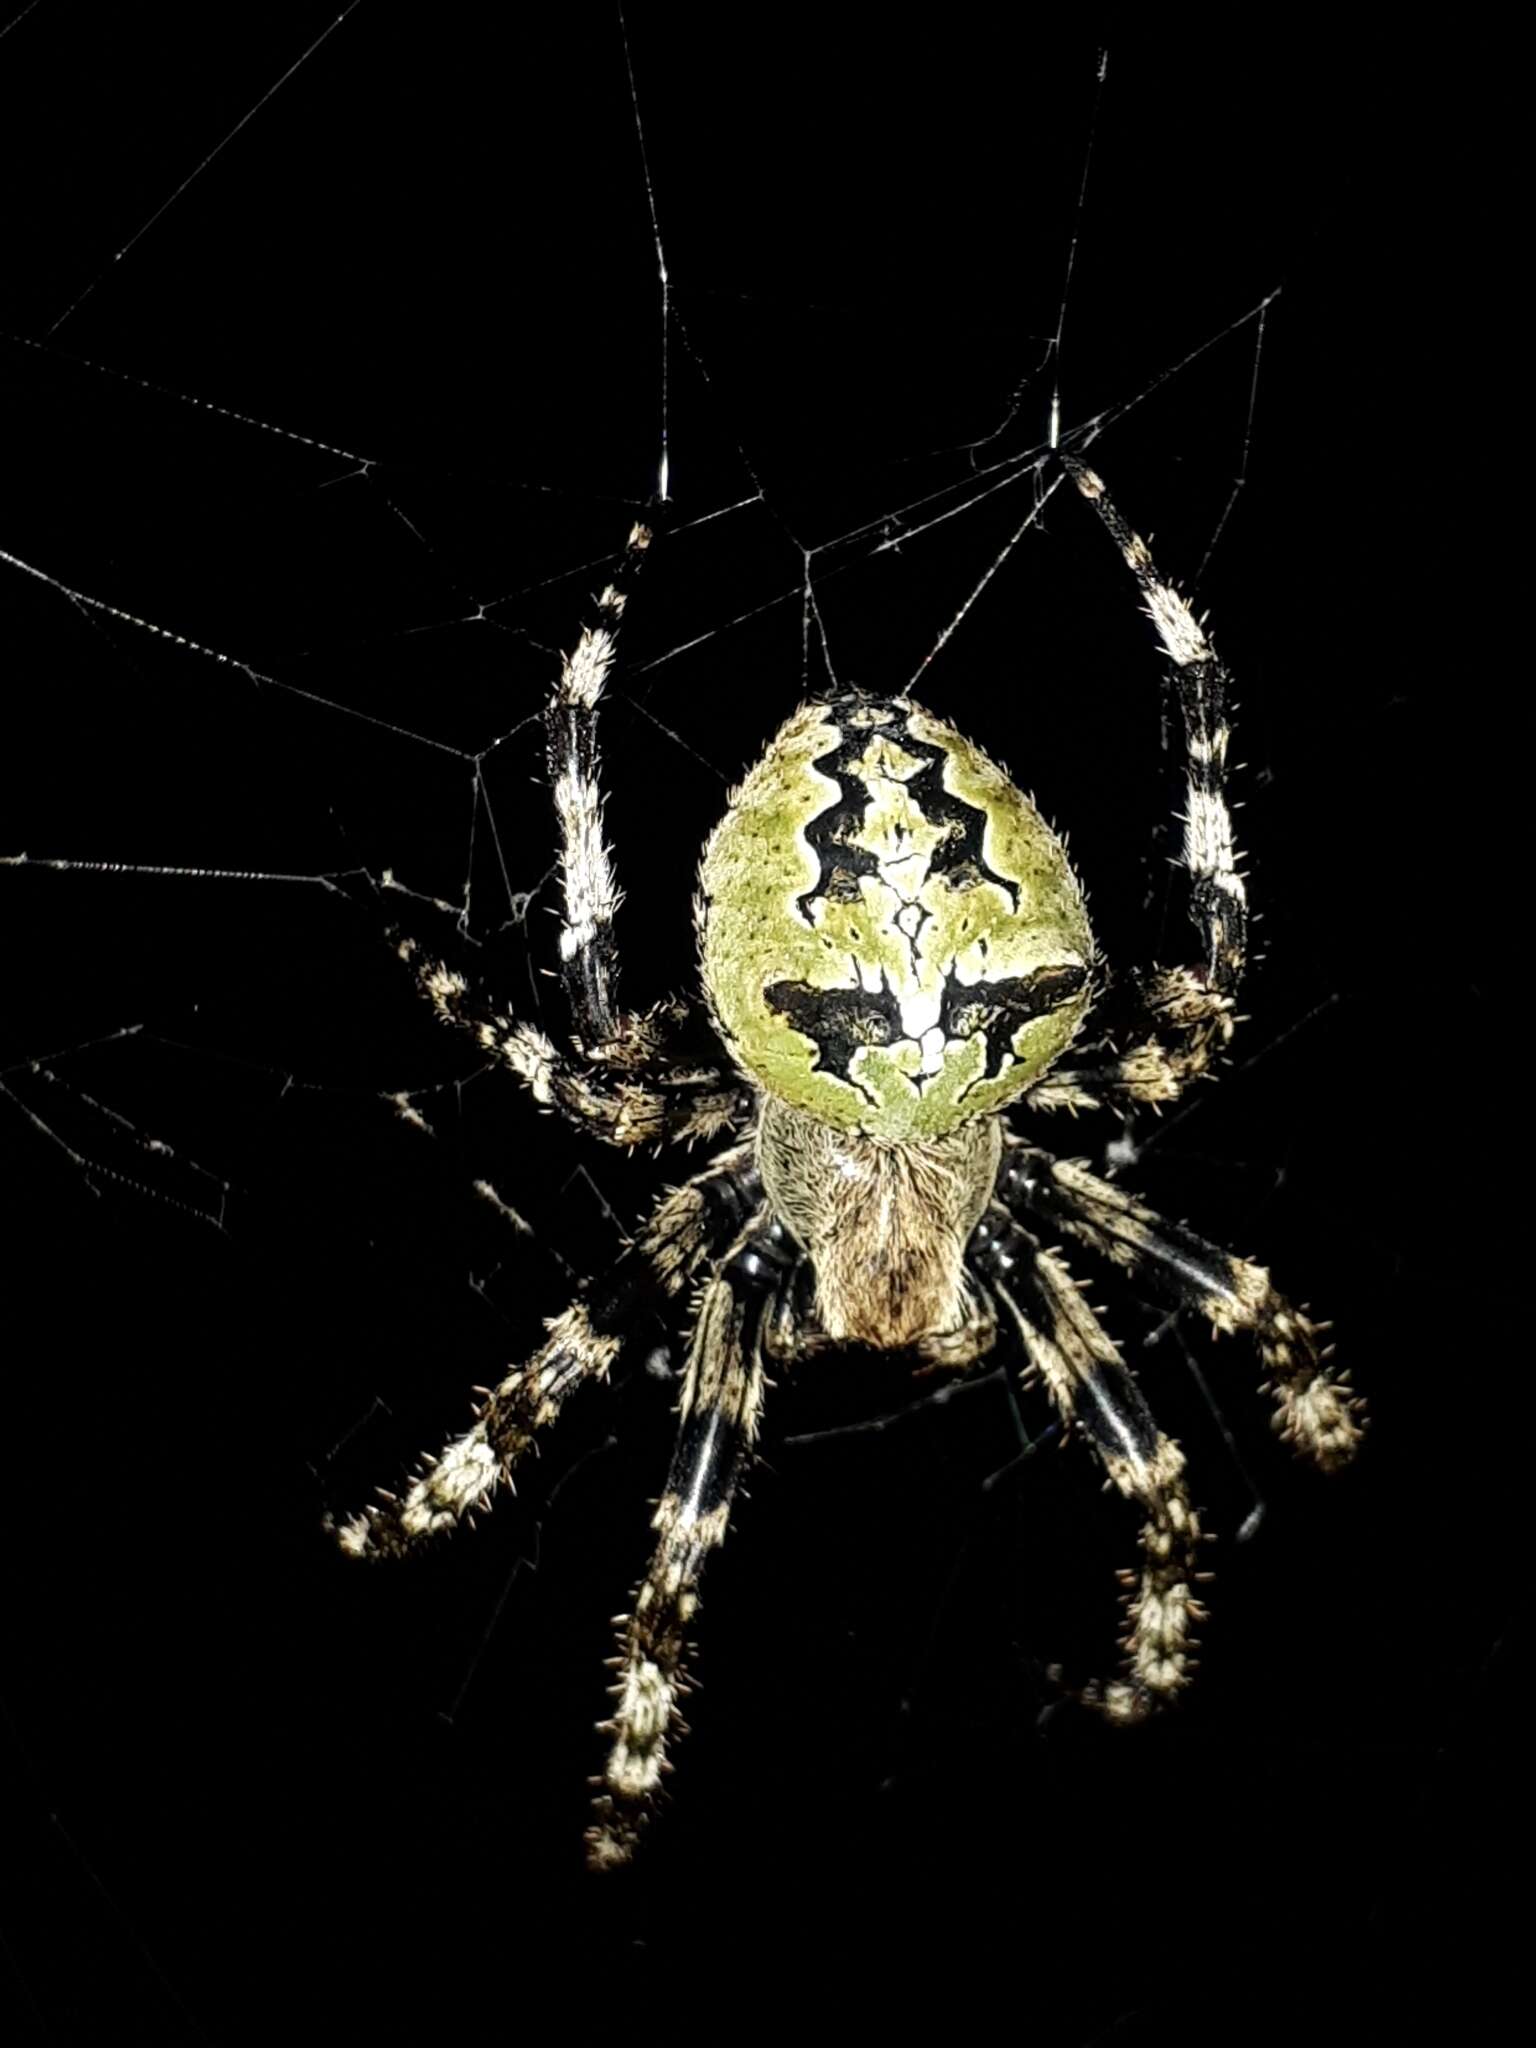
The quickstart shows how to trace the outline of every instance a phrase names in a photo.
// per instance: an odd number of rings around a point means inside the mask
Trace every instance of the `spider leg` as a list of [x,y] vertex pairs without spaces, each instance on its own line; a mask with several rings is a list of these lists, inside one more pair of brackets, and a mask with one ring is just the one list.
[[486,1051],[510,1067],[539,1101],[596,1137],[620,1147],[711,1137],[745,1115],[751,1094],[710,1052],[692,1053],[687,1044],[702,1019],[694,1003],[675,997],[642,1014],[619,1012],[615,999],[618,965],[612,922],[620,900],[603,828],[597,729],[599,703],[616,659],[617,637],[628,593],[651,545],[651,530],[638,522],[631,530],[623,555],[562,667],[545,711],[550,780],[561,841],[562,915],[560,938],[561,977],[574,1043],[564,1050],[545,1033],[477,992],[468,974],[449,962],[462,953],[462,934],[439,950],[397,930],[391,936],[442,1019],[469,1031]]
[[1160,1430],[1142,1393],[1085,1297],[1057,1253],[1042,1249],[999,1202],[992,1203],[972,1241],[971,1254],[1014,1319],[1030,1363],[1064,1421],[1086,1433],[1115,1489],[1147,1512],[1141,1531],[1142,1565],[1138,1575],[1121,1574],[1129,1591],[1126,1678],[1083,1688],[1080,1698],[1120,1723],[1140,1720],[1180,1690],[1191,1676],[1192,1623],[1205,1617],[1193,1594],[1201,1534],[1184,1485],[1182,1451]]
[[561,1049],[539,1028],[502,1013],[474,989],[466,975],[412,938],[397,935],[398,952],[413,966],[422,989],[444,1020],[469,1031],[485,1051],[512,1069],[541,1105],[558,1111],[584,1131],[618,1147],[713,1137],[747,1115],[752,1093],[717,1064],[689,1060],[667,1052],[667,1044],[686,1015],[685,1005],[665,1003],[646,1016],[624,1019],[624,1037],[603,1062]]
[[650,529],[638,521],[632,528],[616,571],[595,602],[595,616],[583,627],[574,649],[563,658],[560,676],[546,711],[549,771],[561,836],[564,915],[560,938],[562,974],[576,1039],[589,1054],[613,1043],[620,1033],[614,998],[618,968],[612,925],[620,898],[603,829],[597,734],[598,705],[617,657],[617,636],[630,590],[653,540]]
[[698,1606],[698,1585],[708,1555],[724,1541],[736,1482],[757,1432],[764,1391],[765,1322],[793,1261],[783,1230],[764,1209],[746,1227],[704,1288],[690,1350],[679,1429],[667,1485],[652,1522],[658,1536],[649,1571],[637,1591],[632,1614],[621,1617],[614,1714],[601,1728],[612,1740],[587,1839],[589,1865],[596,1870],[628,1862],[670,1767],[666,1753],[677,1719],[687,1627]]
[[1064,1230],[1129,1271],[1163,1299],[1200,1310],[1217,1330],[1252,1332],[1277,1406],[1276,1427],[1285,1438],[1326,1470],[1345,1464],[1354,1454],[1362,1433],[1361,1402],[1329,1368],[1319,1326],[1273,1288],[1267,1270],[1218,1248],[1181,1225],[1168,1222],[1114,1184],[1097,1177],[1078,1162],[1061,1161],[1010,1136],[997,1182],[997,1196],[1009,1209],[1024,1208]]
[[601,1288],[591,1289],[547,1325],[548,1339],[532,1357],[511,1369],[485,1397],[471,1428],[429,1459],[400,1496],[387,1494],[332,1530],[339,1544],[351,1557],[400,1557],[489,1503],[539,1431],[554,1420],[568,1394],[585,1381],[606,1377],[638,1308],[651,1295],[676,1296],[690,1281],[711,1254],[729,1241],[761,1199],[761,1186],[747,1145],[718,1157],[708,1170],[662,1199],[631,1255],[623,1261]]
[[683,1030],[699,1016],[693,1003],[677,998],[642,1015],[619,1011],[616,1000],[619,964],[612,922],[622,899],[603,832],[603,806],[597,733],[600,702],[617,659],[617,639],[630,591],[645,561],[653,538],[650,528],[638,521],[631,529],[622,556],[573,649],[563,657],[560,674],[545,713],[549,775],[560,833],[563,915],[559,945],[562,979],[576,1045],[586,1059],[627,1069],[656,1070],[660,1086],[677,1085],[669,1076],[682,1063],[675,1056]]
[[1144,971],[1132,984],[1135,1001],[1128,1048],[1099,1062],[1047,1075],[1027,1097],[1036,1109],[1118,1107],[1172,1101],[1209,1068],[1234,1034],[1233,1002],[1245,965],[1248,912],[1245,883],[1237,869],[1231,815],[1226,794],[1231,678],[1184,597],[1159,575],[1146,543],[1120,514],[1095,472],[1073,455],[1063,455],[1062,462],[1082,495],[1092,504],[1136,579],[1172,670],[1185,738],[1186,797],[1182,863],[1189,879],[1189,915],[1201,941],[1201,958],[1193,965]]

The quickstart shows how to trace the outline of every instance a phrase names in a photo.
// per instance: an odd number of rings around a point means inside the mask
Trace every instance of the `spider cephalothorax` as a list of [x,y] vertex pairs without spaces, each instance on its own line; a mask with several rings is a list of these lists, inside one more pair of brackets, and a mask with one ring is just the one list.
[[568,1049],[477,996],[465,976],[405,936],[398,944],[441,1013],[512,1067],[541,1103],[614,1145],[734,1134],[703,1171],[661,1200],[628,1256],[549,1324],[546,1343],[491,1390],[470,1432],[446,1445],[408,1486],[338,1528],[353,1556],[398,1555],[482,1506],[578,1383],[606,1375],[641,1304],[694,1303],[674,1465],[654,1517],[655,1555],[622,1628],[610,1747],[588,1849],[596,1867],[627,1860],[662,1782],[703,1563],[725,1535],[734,1490],[760,1424],[767,1364],[804,1365],[826,1347],[856,1343],[957,1371],[974,1364],[1010,1329],[1027,1365],[1143,1517],[1121,1677],[1078,1694],[1119,1721],[1137,1720],[1189,1677],[1200,1534],[1177,1445],[1163,1435],[1117,1350],[1052,1244],[1071,1239],[1133,1273],[1144,1289],[1255,1339],[1284,1435],[1326,1468],[1348,1459],[1359,1437],[1358,1404],[1328,1367],[1313,1324],[1273,1289],[1265,1271],[1154,1215],[1120,1186],[1042,1151],[1009,1127],[1004,1110],[1120,1109],[1170,1100],[1204,1074],[1230,1037],[1247,922],[1225,795],[1228,677],[1191,613],[1086,466],[1062,458],[1134,573],[1172,669],[1186,740],[1185,862],[1196,959],[1123,979],[1092,1055],[1063,1066],[1092,998],[1094,952],[1080,891],[1061,842],[1004,773],[952,727],[910,701],[839,690],[794,714],[735,793],[704,851],[698,907],[706,1013],[729,1057],[699,1057],[694,1007],[673,1001],[640,1016],[618,1009],[612,920],[618,896],[601,828],[595,726],[629,582],[651,538],[642,526],[564,667],[547,716],[564,866],[563,977],[574,1028]]

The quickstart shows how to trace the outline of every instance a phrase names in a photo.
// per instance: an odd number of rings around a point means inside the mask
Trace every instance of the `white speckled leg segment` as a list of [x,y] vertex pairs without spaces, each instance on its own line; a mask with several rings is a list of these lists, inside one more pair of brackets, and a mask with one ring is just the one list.
[[1115,1184],[1092,1174],[1081,1163],[1057,1160],[1038,1149],[1010,1139],[998,1181],[998,1197],[1011,1208],[1021,1208],[1067,1232],[1128,1271],[1161,1298],[1199,1310],[1218,1332],[1247,1331],[1254,1337],[1276,1407],[1275,1425],[1284,1438],[1326,1470],[1343,1465],[1353,1457],[1363,1432],[1362,1403],[1329,1365],[1330,1350],[1321,1343],[1322,1329],[1272,1287],[1267,1270],[1224,1251],[1180,1225],[1169,1223]]
[[1119,1722],[1139,1721],[1182,1689],[1192,1673],[1193,1625],[1205,1612],[1194,1597],[1201,1531],[1183,1481],[1184,1457],[1176,1444],[1163,1434],[1117,1350],[1059,1256],[1040,1247],[996,1204],[987,1217],[978,1261],[1015,1320],[1030,1366],[1038,1373],[1062,1419],[1088,1436],[1115,1489],[1144,1508],[1141,1572],[1121,1574],[1128,1591],[1125,1677],[1081,1688],[1078,1698]]
[[456,1527],[492,1503],[495,1494],[537,1432],[555,1419],[566,1396],[584,1380],[604,1378],[622,1345],[617,1331],[600,1332],[584,1304],[578,1302],[548,1324],[549,1338],[530,1360],[512,1369],[483,1399],[471,1428],[424,1462],[401,1495],[387,1493],[333,1530],[343,1551],[359,1559],[402,1556],[426,1540]]
[[676,1296],[708,1260],[732,1242],[761,1200],[761,1184],[748,1146],[718,1156],[708,1169],[661,1199],[635,1248],[609,1279],[548,1324],[549,1338],[530,1360],[513,1368],[483,1399],[471,1428],[424,1463],[401,1494],[388,1494],[332,1530],[346,1554],[369,1558],[400,1556],[487,1508],[537,1433],[555,1420],[567,1395],[588,1380],[606,1378],[637,1307],[649,1295]]
[[613,577],[595,600],[594,613],[565,659],[546,713],[550,781],[560,830],[564,912],[560,940],[562,976],[578,1043],[591,1055],[619,1036],[620,1022],[615,1003],[617,964],[612,922],[621,899],[604,835],[597,735],[599,705],[617,656],[616,644],[629,589],[644,562],[652,537],[647,526],[635,524]]
[[556,1111],[586,1133],[618,1147],[712,1138],[747,1117],[752,1094],[720,1066],[680,1057],[673,1048],[689,1014],[685,1005],[668,1003],[643,1016],[621,1018],[618,1037],[598,1060],[560,1049],[542,1030],[500,1012],[472,986],[467,976],[409,938],[398,939],[398,951],[415,969],[420,985],[444,1020],[470,1032],[485,1052],[512,1069],[541,1106]]
[[1189,914],[1201,941],[1201,960],[1188,966],[1152,970],[1123,983],[1129,1013],[1113,1033],[1123,1051],[1089,1065],[1048,1074],[1029,1098],[1032,1108],[1067,1109],[1169,1102],[1209,1069],[1234,1033],[1233,1001],[1245,966],[1248,911],[1245,882],[1238,869],[1227,786],[1232,679],[1184,597],[1160,576],[1147,545],[1117,510],[1096,473],[1072,455],[1062,460],[1082,496],[1092,504],[1138,583],[1173,674],[1186,743],[1182,863],[1188,878]]
[[699,1583],[707,1556],[724,1541],[736,1482],[756,1436],[763,1397],[763,1329],[772,1299],[790,1264],[765,1215],[758,1216],[705,1287],[692,1342],[677,1442],[666,1490],[652,1519],[658,1542],[630,1615],[621,1617],[614,1713],[602,1730],[612,1738],[588,1836],[588,1864],[598,1870],[628,1862],[669,1771],[668,1740],[681,1729],[677,1704],[686,1687],[683,1670],[688,1627],[697,1608]]
[[697,1004],[673,997],[642,1013],[621,1013],[616,1004],[618,963],[612,922],[621,899],[603,829],[597,730],[599,706],[616,659],[617,636],[629,590],[652,542],[649,528],[636,523],[611,580],[595,599],[593,614],[563,662],[545,712],[550,780],[560,837],[563,908],[558,954],[574,1046],[557,1044],[544,1030],[515,1016],[476,986],[475,953],[450,906],[418,899],[418,909],[453,915],[454,930],[433,946],[397,931],[391,937],[442,1019],[470,1033],[486,1053],[511,1068],[541,1105],[563,1115],[588,1134],[620,1147],[711,1138],[747,1116],[752,1097],[723,1063]]

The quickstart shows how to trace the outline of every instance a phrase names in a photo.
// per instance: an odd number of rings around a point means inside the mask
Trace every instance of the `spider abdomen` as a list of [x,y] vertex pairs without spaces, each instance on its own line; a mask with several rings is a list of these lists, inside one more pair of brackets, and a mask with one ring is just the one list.
[[1087,1012],[1093,947],[1080,889],[1061,842],[1007,775],[955,729],[909,700],[846,693],[804,706],[785,724],[734,796],[702,859],[700,910],[703,978],[715,1017],[741,1067],[767,1091],[827,1124],[895,1142],[935,1137],[1015,1099],[1063,1051]]

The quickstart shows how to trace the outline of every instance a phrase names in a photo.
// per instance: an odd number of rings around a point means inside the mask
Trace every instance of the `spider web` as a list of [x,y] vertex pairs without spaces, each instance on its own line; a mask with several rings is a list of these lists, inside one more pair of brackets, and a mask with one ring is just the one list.
[[[1296,603],[1300,533],[1325,579],[1347,548],[1319,490],[1314,423],[1362,378],[1363,306],[1347,66],[1328,85],[1291,49],[1117,35],[1104,76],[1094,38],[962,20],[908,44],[879,16],[844,40],[794,12],[757,25],[630,23],[593,8],[560,26],[436,29],[365,6],[268,9],[233,26],[190,8],[105,18],[34,6],[0,37],[13,234],[4,307],[0,618],[12,666],[0,851],[12,979],[0,1073],[26,1370],[17,1443],[59,1446],[17,1473],[18,1796],[44,1902],[13,1931],[25,2001],[50,2016],[144,2014],[194,2040],[232,2035],[249,1959],[195,1896],[209,1863],[238,1902],[231,1841],[284,1868],[283,1984],[314,1968],[343,2025],[424,2006],[446,1935],[503,1928],[571,1851],[599,1663],[667,1451],[669,1350],[562,1424],[528,1494],[436,1566],[365,1580],[329,1570],[315,1522],[451,1427],[462,1391],[528,1345],[651,1197],[665,1169],[584,1149],[436,1028],[379,943],[381,878],[456,912],[523,1013],[551,1019],[552,845],[537,723],[554,660],[668,449],[672,529],[635,602],[604,736],[628,998],[691,985],[691,869],[731,779],[825,675],[920,694],[999,754],[1070,834],[1105,950],[1120,963],[1178,950],[1156,659],[1093,522],[1036,490],[1054,400],[1180,580],[1198,582],[1242,685],[1243,835],[1265,921],[1238,1073],[1133,1143],[1150,1199],[1269,1262],[1346,1321],[1366,1384],[1399,1253],[1338,1176],[1379,965],[1359,918],[1337,918],[1339,846],[1317,819],[1358,814],[1364,753],[1400,701],[1335,615]],[[1103,1573],[1130,1533],[997,1378],[918,1412],[860,1378],[775,1390],[778,1434],[708,1591],[703,1701],[655,1871],[750,1870],[749,1891],[882,1846],[897,1873],[1027,1838],[1072,1892],[1160,1770],[1181,1774],[1191,1825],[1169,1868],[1244,1869],[1385,1690],[1386,1658],[1347,1654],[1361,1596],[1328,1553],[1361,1510],[1309,1493],[1275,1540],[1224,1556],[1217,1668],[1184,1724],[1117,1753],[1072,1730],[1025,1750],[1046,1654],[1104,1661]],[[1292,1482],[1260,1439],[1245,1358],[1223,1349],[1213,1418],[1165,1329],[1114,1292],[1110,1316],[1193,1455],[1219,1527]],[[659,1905],[596,1906],[600,1963],[688,1953]],[[1022,1878],[973,1927],[975,1952],[1018,1911],[1071,1954],[1084,1934]],[[1061,2021],[1079,2039],[1123,2008],[1159,2019],[1113,1978]],[[1244,1745],[1259,1703],[1285,1729],[1279,1769]],[[1115,1134],[1042,1133],[1069,1152]]]

